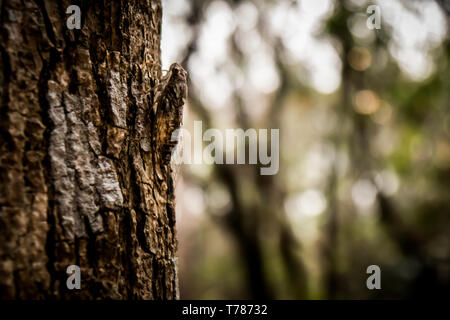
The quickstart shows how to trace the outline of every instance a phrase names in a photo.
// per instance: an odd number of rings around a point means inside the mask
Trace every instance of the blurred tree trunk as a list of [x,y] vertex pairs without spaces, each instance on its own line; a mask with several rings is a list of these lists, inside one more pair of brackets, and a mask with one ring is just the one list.
[[[173,299],[178,296],[175,253],[176,248],[173,178],[169,158],[171,147],[168,141],[172,132],[180,123],[185,93],[176,95],[171,88],[184,85],[184,71],[176,69],[170,77],[161,77],[160,45],[161,5],[157,0],[91,1],[34,1],[2,0],[1,6],[0,122],[0,299],[54,298]],[[78,265],[81,269],[81,289],[69,290],[66,285],[68,265]],[[72,14],[65,11],[72,3],[81,7],[81,29],[69,30],[65,22]]]

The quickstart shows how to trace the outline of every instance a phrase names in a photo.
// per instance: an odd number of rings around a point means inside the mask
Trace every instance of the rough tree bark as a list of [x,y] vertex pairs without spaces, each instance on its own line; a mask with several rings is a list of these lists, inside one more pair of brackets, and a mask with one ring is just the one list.
[[[173,65],[167,75],[162,76],[160,55],[161,5],[159,0],[86,1],[22,0],[0,0],[0,48],[1,52],[0,81],[0,298],[38,299],[49,298],[177,299],[176,251],[174,191],[170,154],[173,147],[169,140],[173,130],[180,126],[186,90],[186,74],[178,65]],[[81,30],[68,30],[66,9],[72,4],[81,6]],[[69,290],[66,285],[68,265],[78,265],[81,269],[81,290]]]

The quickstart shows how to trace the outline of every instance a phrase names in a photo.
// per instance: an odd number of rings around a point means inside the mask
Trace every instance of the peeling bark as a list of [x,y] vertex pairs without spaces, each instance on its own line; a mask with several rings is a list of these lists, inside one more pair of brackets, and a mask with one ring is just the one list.
[[[1,53],[0,78],[0,298],[35,299],[109,298],[116,299],[174,299],[178,297],[176,266],[176,247],[174,199],[174,186],[170,157],[173,146],[170,141],[171,133],[181,125],[182,110],[186,95],[186,74],[177,64],[173,65],[166,76],[162,76],[160,54],[161,4],[157,0],[89,1],[76,2],[81,8],[82,26],[80,30],[67,30],[65,9],[72,4],[68,1],[37,0],[33,1],[3,0],[0,4],[0,47]],[[79,265],[81,269],[81,290],[69,290],[66,286],[66,268],[70,265]]]

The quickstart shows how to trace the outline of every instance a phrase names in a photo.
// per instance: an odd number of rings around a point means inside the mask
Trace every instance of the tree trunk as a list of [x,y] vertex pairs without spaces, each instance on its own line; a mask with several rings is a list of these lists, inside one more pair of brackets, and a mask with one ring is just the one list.
[[[0,78],[0,298],[15,299],[71,298],[154,299],[177,299],[176,251],[174,189],[170,156],[173,146],[170,142],[171,133],[180,126],[186,90],[186,74],[178,65],[173,65],[166,76],[161,75],[160,45],[162,9],[159,0],[86,1],[18,0],[0,0],[0,47],[1,53]],[[72,14],[65,11],[72,3],[81,7],[81,29],[69,30],[66,21]],[[81,272],[81,289],[70,290],[66,283],[69,276],[66,269],[71,265],[79,265]]]

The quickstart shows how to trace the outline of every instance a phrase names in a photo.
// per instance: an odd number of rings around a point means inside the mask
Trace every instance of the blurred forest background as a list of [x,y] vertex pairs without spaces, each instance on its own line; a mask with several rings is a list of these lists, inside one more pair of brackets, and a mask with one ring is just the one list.
[[[348,0],[344,1],[322,0],[277,1],[263,0],[224,1],[218,0],[164,0],[162,46],[163,68],[168,69],[168,62],[180,61],[189,73],[189,98],[183,126],[192,132],[194,120],[203,120],[203,128],[280,128],[280,169],[277,175],[261,176],[256,165],[183,165],[177,185],[177,203],[181,299],[226,299],[259,298],[291,299],[443,297],[448,294],[450,279],[450,56],[449,19],[450,5],[448,1],[387,0],[383,1]],[[381,268],[381,290],[368,290],[366,268],[373,263]],[[381,8],[381,30],[370,30],[366,24],[369,15],[366,10],[373,3]]]

